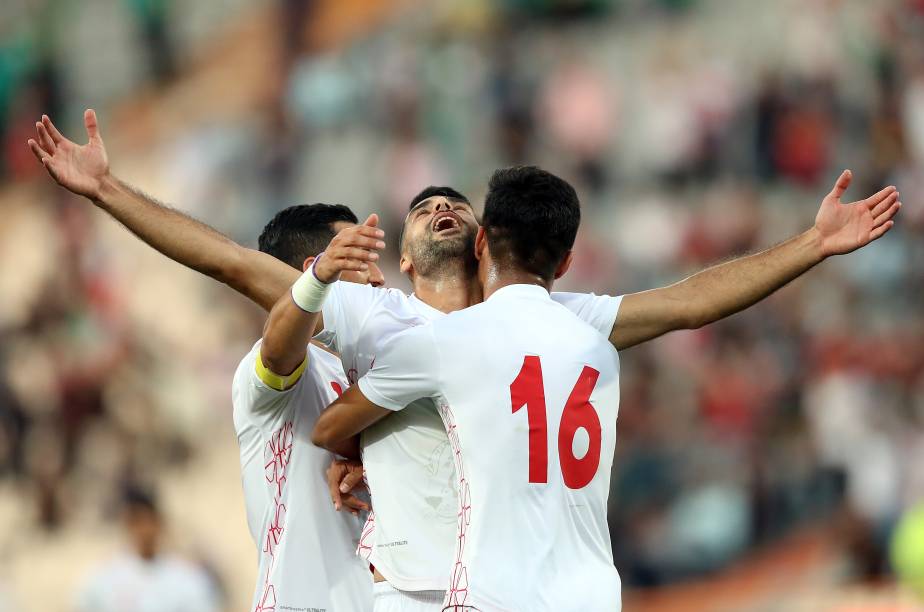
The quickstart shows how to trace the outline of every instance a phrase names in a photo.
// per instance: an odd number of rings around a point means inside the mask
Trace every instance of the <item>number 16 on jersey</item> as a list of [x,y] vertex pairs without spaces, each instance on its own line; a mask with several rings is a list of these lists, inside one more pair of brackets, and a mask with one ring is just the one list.
[[[564,482],[570,489],[581,489],[590,483],[598,469],[601,450],[601,426],[599,418],[589,400],[600,373],[590,366],[584,366],[564,407],[558,431],[558,453]],[[517,412],[526,405],[529,432],[529,483],[548,483],[548,426],[544,384],[540,356],[530,355],[525,357],[520,372],[510,386],[512,413]],[[577,431],[582,428],[587,431],[589,438],[588,450],[580,459],[573,453],[573,442]]]

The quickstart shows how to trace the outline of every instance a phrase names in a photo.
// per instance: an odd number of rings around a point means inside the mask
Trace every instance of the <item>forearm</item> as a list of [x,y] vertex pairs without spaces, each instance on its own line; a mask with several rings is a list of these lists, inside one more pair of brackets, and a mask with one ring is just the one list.
[[114,177],[108,176],[102,181],[99,197],[93,200],[96,205],[109,214],[151,247],[177,262],[228,285],[267,310],[271,309],[299,275],[298,271],[269,255],[243,247],[211,227],[181,212],[162,203]]
[[360,460],[361,456],[360,449],[360,437],[358,434],[349,438],[331,443],[325,448],[335,454],[347,459]]
[[625,349],[677,329],[695,329],[740,311],[756,303],[819,263],[823,258],[817,231],[812,229],[763,252],[735,259],[709,268],[670,286],[624,296],[610,336],[611,343],[618,349]]
[[824,259],[818,232],[813,228],[765,251],[736,259],[709,268],[688,278],[673,286],[674,298],[683,304],[688,304],[688,315],[682,322],[685,328],[697,328],[748,308],[806,272]]
[[303,311],[294,301],[287,292],[271,310],[266,323],[260,352],[263,365],[273,373],[280,376],[287,376],[296,370],[305,359],[306,348],[309,343],[319,317],[319,313],[311,313]]

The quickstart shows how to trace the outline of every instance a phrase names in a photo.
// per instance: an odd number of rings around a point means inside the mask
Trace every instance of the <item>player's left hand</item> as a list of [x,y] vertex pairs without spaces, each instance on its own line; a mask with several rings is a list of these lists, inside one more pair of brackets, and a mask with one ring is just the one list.
[[841,197],[847,189],[852,179],[851,170],[845,170],[839,177],[832,190],[823,200],[815,221],[814,229],[818,234],[821,241],[822,253],[826,256],[849,253],[877,239],[886,233],[894,224],[893,218],[900,208],[899,193],[895,186],[890,186],[863,200],[849,203],[841,203]]
[[363,476],[363,467],[360,462],[353,460],[343,460],[335,459],[327,469],[327,475],[330,493],[335,509],[339,511],[345,509],[355,516],[361,511],[369,511],[371,507],[366,503],[351,493],[358,487],[364,485]]

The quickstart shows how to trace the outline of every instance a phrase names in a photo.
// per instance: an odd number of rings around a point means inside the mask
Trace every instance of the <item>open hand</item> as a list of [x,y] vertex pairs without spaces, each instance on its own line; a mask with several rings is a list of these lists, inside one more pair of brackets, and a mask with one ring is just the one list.
[[99,130],[95,111],[87,109],[83,117],[89,140],[86,145],[80,145],[62,136],[46,114],[42,116],[42,121],[35,124],[37,133],[36,139],[29,139],[28,144],[32,151],[55,181],[60,185],[74,193],[94,200],[98,199],[102,182],[109,173],[109,166],[106,151]]
[[863,200],[844,204],[840,199],[850,184],[853,175],[850,170],[845,170],[839,177],[832,190],[823,200],[815,221],[815,229],[820,237],[824,256],[849,253],[877,239],[886,233],[894,224],[893,218],[900,208],[899,193],[894,186],[890,186]]
[[363,224],[343,229],[333,238],[315,265],[314,273],[321,282],[330,283],[339,279],[342,272],[352,271],[369,274],[368,283],[381,284],[381,279],[373,277],[373,272],[378,272],[375,263],[379,258],[379,251],[385,248],[385,243],[381,240],[384,236],[384,232],[378,228],[378,216],[372,213]]

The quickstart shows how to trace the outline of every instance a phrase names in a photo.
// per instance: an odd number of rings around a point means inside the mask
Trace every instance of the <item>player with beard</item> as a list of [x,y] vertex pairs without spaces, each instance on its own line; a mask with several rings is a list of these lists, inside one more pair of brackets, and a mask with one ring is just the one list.
[[[812,228],[770,249],[714,266],[673,285],[620,297],[552,293],[552,297],[608,338],[616,349],[625,349],[673,330],[697,328],[751,306],[832,255],[850,252],[885,234],[900,205],[895,187],[887,187],[867,199],[847,204],[840,201],[852,178],[846,170],[823,201]],[[386,579],[391,586],[378,584],[377,610],[393,604],[402,609],[438,609],[449,581],[445,563],[455,546],[455,498],[453,469],[448,458],[448,438],[433,408],[412,406],[367,429],[362,436],[363,454],[374,500],[373,522],[364,531],[360,549],[374,561],[378,581]],[[336,282],[324,304],[320,339],[339,353],[351,383],[369,370],[376,354],[399,332],[482,301],[471,244],[479,225],[465,196],[447,188],[430,188],[414,198],[401,235],[401,270],[411,278],[415,292],[409,296],[397,290],[357,289]],[[229,285],[269,311],[300,274],[269,256],[240,246],[208,226],[157,202],[109,174],[108,164],[93,164],[76,157],[64,172],[53,176],[59,183],[77,193],[88,179],[103,185],[98,193],[86,194],[95,203],[164,255]],[[41,161],[59,136],[46,116],[37,126],[38,140],[29,143]],[[101,139],[92,137],[85,155],[106,158]],[[356,452],[356,445],[339,450]]]

